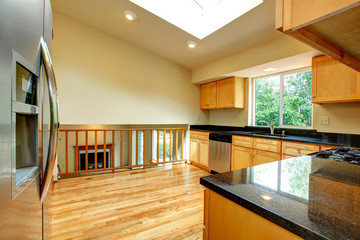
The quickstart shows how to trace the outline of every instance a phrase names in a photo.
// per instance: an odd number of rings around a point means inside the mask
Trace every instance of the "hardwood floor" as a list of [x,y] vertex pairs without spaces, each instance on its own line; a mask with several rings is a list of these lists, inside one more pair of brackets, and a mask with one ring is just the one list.
[[63,179],[54,184],[51,206],[52,230],[52,239],[102,239],[137,239],[141,240],[152,239],[183,239],[187,240],[202,239],[204,188],[199,183],[199,178],[210,174],[192,165],[184,164],[170,166],[151,168],[106,174]]

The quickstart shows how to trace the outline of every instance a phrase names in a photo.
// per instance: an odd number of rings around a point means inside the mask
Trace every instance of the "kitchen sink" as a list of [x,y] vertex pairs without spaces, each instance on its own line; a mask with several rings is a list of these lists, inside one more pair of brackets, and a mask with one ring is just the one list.
[[270,136],[276,137],[280,137],[284,138],[285,137],[289,137],[289,135],[276,134],[266,133],[254,133],[254,135],[259,136],[263,136],[272,137]]

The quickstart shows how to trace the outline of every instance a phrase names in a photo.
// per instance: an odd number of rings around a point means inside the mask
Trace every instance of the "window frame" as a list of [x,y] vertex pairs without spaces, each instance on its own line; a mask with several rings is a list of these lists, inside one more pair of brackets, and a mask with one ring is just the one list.
[[277,73],[266,75],[255,77],[252,78],[252,100],[251,98],[252,106],[252,110],[251,117],[252,115],[251,124],[252,126],[261,127],[263,126],[260,126],[256,125],[255,120],[255,111],[256,101],[255,86],[256,86],[255,82],[257,79],[261,79],[266,77],[279,76],[280,78],[280,83],[279,90],[280,94],[279,98],[279,126],[275,126],[275,127],[282,128],[286,128],[293,129],[297,128],[306,129],[313,129],[314,121],[314,104],[312,104],[311,126],[298,126],[284,125],[283,122],[283,76],[286,75],[298,73],[302,72],[311,71],[312,73],[312,69],[310,65],[309,67],[306,67]]

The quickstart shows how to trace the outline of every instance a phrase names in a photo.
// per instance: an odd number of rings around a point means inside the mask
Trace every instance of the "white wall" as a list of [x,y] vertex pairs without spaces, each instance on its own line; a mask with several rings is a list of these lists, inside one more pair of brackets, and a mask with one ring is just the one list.
[[190,71],[154,54],[71,19],[54,11],[53,24],[55,35],[53,42],[53,58],[58,86],[60,106],[60,123],[65,124],[208,124],[208,112],[199,110],[199,87],[192,84]]

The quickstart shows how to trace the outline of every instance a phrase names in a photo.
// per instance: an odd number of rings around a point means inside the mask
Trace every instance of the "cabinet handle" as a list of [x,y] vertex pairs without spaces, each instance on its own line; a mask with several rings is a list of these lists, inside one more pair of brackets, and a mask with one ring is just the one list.
[[301,151],[300,147],[299,149],[296,150],[300,153]]
[[310,96],[313,98],[315,98],[315,95]]
[[209,106],[209,104],[206,104],[206,106]]
[[252,155],[251,151],[249,154]]
[[255,155],[255,153],[252,154]]

